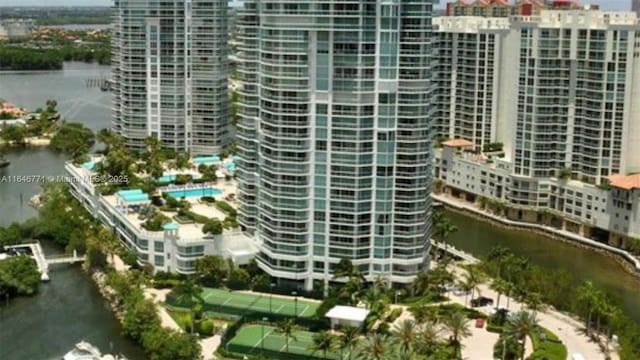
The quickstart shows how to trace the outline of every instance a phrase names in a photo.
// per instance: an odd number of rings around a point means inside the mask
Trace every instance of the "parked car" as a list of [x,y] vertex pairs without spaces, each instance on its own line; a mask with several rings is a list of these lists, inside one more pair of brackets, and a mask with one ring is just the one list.
[[486,306],[493,305],[493,299],[486,297],[481,296],[477,298],[471,300],[471,306],[474,307],[482,307]]

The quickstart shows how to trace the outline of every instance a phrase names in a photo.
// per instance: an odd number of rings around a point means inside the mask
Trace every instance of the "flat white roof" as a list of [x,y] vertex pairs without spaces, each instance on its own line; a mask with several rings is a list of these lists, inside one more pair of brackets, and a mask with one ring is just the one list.
[[357,321],[361,322],[365,320],[368,315],[370,311],[366,309],[355,307],[349,306],[345,306],[337,305],[328,311],[325,316],[328,318],[344,320]]

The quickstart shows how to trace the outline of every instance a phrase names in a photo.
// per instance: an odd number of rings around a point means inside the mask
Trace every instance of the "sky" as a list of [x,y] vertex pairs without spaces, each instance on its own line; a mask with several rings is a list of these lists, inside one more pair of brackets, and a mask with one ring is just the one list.
[[[0,7],[3,6],[108,6],[112,4],[112,0],[0,0]],[[600,4],[601,8],[607,10],[626,10],[630,9],[630,0],[582,0],[583,3],[594,4]],[[441,0],[440,3],[439,8],[443,7],[447,0]]]

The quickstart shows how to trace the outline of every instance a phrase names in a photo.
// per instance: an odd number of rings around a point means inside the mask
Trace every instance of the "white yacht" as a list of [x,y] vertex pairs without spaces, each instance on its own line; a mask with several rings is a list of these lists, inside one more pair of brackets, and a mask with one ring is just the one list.
[[119,356],[109,355],[111,354],[102,355],[99,349],[88,342],[83,341],[76,344],[72,350],[65,354],[62,360],[126,360],[126,358]]

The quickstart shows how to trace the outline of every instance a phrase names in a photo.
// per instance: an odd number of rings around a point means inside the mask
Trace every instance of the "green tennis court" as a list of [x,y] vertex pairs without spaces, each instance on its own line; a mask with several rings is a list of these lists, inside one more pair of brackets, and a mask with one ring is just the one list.
[[204,288],[202,295],[204,301],[206,305],[207,310],[216,313],[226,313],[232,315],[237,315],[249,312],[256,312],[278,314],[292,316],[305,317],[312,317],[315,313],[320,303],[299,299],[297,300],[272,296],[268,294],[256,294],[230,291],[222,289],[208,288]]
[[[292,336],[289,339],[288,351],[287,353],[286,338],[283,334],[277,332],[276,328],[268,325],[258,325],[254,324],[244,326],[237,332],[235,337],[227,344],[227,350],[234,353],[242,355],[254,355],[262,353],[268,354],[279,359],[296,358],[324,358],[322,352],[312,350],[314,333],[305,331],[294,331]],[[338,355],[328,351],[327,356],[328,359],[339,359]]]

